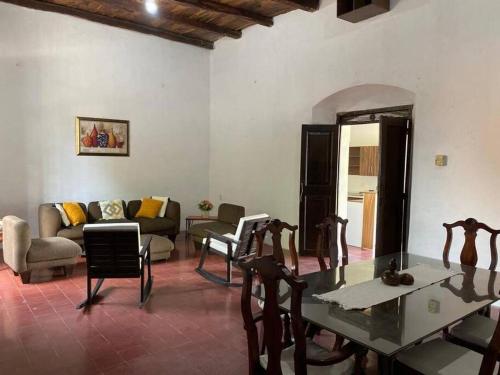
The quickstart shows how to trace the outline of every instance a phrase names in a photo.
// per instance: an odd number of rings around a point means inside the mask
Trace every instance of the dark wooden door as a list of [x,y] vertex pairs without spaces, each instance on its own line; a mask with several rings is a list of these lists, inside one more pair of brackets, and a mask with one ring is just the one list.
[[300,192],[299,254],[311,254],[315,252],[317,233],[316,225],[322,222],[325,217],[336,211],[336,199],[339,143],[339,127],[335,125],[303,125],[302,130],[301,163]]
[[406,172],[410,150],[409,138],[410,120],[405,118],[381,116],[380,121],[380,161],[378,195],[376,240],[375,253],[376,257],[401,251],[406,247],[406,220],[408,205],[407,196],[407,176]]

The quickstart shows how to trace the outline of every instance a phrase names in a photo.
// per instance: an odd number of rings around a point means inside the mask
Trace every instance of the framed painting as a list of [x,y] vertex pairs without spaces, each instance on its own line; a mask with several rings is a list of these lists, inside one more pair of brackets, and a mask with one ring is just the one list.
[[106,119],[85,117],[76,117],[76,155],[118,156],[129,156],[129,121],[125,120]]

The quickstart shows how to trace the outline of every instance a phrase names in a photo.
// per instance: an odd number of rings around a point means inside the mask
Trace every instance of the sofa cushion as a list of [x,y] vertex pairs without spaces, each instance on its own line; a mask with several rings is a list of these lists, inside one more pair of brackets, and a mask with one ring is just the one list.
[[153,199],[149,198],[143,198],[139,211],[135,214],[136,219],[137,218],[150,218],[152,219],[158,217],[158,213],[159,214],[163,204],[163,201]]
[[123,205],[123,201],[118,199],[118,200],[99,201],[99,206],[100,206],[103,219],[110,220],[125,219],[125,217]]
[[132,200],[127,203],[127,208],[126,213],[127,211],[127,216],[129,219],[134,218],[136,214],[139,210],[142,202],[140,201],[142,200]]
[[[88,215],[89,223],[94,223],[102,219],[103,217],[100,205],[100,202],[96,201],[95,201],[88,203]],[[126,206],[124,201],[122,199],[121,201],[123,209],[123,213],[125,214],[126,210]]]
[[194,240],[201,242],[203,238],[207,236],[206,229],[222,235],[228,233],[234,234],[236,231],[236,226],[222,222],[216,221],[214,222],[208,222],[196,224],[192,225],[189,230],[189,234],[192,235]]
[[81,252],[80,246],[74,242],[65,238],[50,237],[50,238],[33,239],[31,246],[27,255],[27,262],[30,263],[43,262],[61,259],[72,258],[78,256]]
[[61,237],[66,238],[72,240],[81,240],[83,237],[83,228],[84,224],[80,224],[80,225],[64,228],[58,231],[57,233],[57,237]]
[[86,212],[82,208],[78,202],[64,202],[63,205],[64,211],[65,211],[72,226],[76,226],[81,224],[85,224],[87,221]]
[[142,244],[147,236],[151,236],[150,248],[151,256],[151,261],[162,260],[167,260],[170,256],[170,252],[174,250],[175,246],[173,242],[169,239],[161,236],[155,235],[150,235],[142,234],[141,237],[141,242]]
[[154,219],[138,217],[131,220],[140,224],[141,233],[156,233],[170,231],[175,231],[176,226],[175,222],[171,219],[167,218],[152,218]]

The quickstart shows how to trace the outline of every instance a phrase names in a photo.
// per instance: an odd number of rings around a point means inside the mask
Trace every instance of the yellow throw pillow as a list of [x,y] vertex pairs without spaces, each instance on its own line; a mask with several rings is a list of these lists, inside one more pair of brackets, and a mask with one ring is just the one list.
[[156,218],[158,215],[162,206],[163,202],[163,201],[147,198],[143,198],[139,211],[136,213],[135,217],[151,218]]
[[63,204],[63,208],[71,224],[71,225],[76,226],[81,224],[85,224],[87,222],[85,214],[83,210],[79,204],[75,202],[64,202]]

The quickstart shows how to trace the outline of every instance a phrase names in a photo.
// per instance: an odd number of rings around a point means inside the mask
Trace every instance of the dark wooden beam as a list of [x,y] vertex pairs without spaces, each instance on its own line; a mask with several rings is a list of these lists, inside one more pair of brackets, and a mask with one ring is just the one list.
[[273,18],[248,10],[241,8],[235,7],[220,3],[209,0],[172,0],[175,2],[186,5],[194,7],[199,9],[221,13],[230,15],[248,20],[254,23],[259,24],[265,26],[273,26]]
[[38,0],[0,0],[0,1],[39,10],[65,14],[108,25],[157,36],[166,39],[196,46],[208,49],[214,49],[214,44],[212,41],[196,38],[173,32],[156,28],[131,21],[115,18],[93,13],[75,8],[65,6]]
[[159,18],[170,21],[174,23],[180,24],[192,27],[197,29],[214,33],[224,36],[226,36],[237,39],[241,38],[242,34],[241,30],[236,30],[225,27],[223,27],[213,24],[183,17],[167,14],[161,14]]
[[272,0],[277,2],[295,9],[300,9],[306,11],[311,11],[309,12],[315,11],[319,9],[319,0]]

